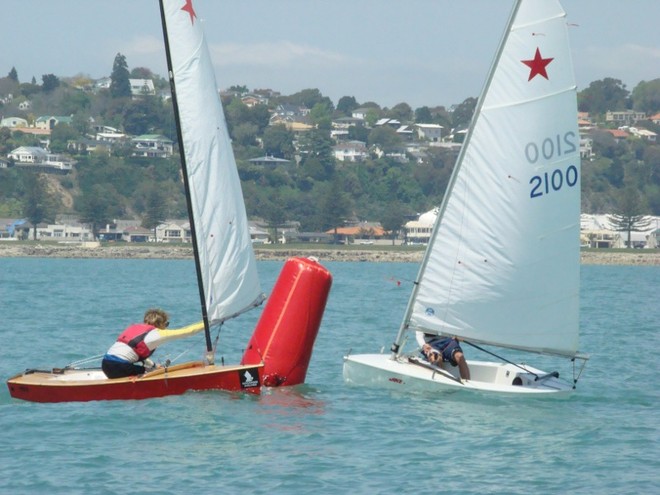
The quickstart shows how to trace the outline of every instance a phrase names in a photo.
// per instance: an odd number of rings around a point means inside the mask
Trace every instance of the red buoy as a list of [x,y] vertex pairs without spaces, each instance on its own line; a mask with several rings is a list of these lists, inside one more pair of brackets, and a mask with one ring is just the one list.
[[332,277],[329,271],[313,259],[296,257],[287,260],[268,299],[243,356],[241,364],[255,364],[264,363],[263,386],[290,386],[304,383],[314,344],[319,328],[332,282]]

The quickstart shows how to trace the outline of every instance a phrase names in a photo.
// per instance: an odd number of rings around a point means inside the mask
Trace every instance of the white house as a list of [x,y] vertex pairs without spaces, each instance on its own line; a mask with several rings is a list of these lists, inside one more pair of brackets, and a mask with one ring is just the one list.
[[132,156],[147,157],[163,158],[172,156],[173,152],[173,142],[164,136],[160,135],[143,135],[132,138],[133,149]]
[[76,242],[90,241],[93,240],[93,234],[90,229],[86,226],[78,224],[79,225],[61,224],[57,223],[55,224],[41,225],[37,226],[37,240],[54,240]]
[[155,87],[152,79],[128,79],[131,87],[131,93],[133,96],[150,95],[155,95]]
[[191,230],[189,221],[185,220],[169,220],[156,227],[156,242],[191,242]]
[[41,116],[36,119],[35,123],[35,127],[39,129],[48,129],[52,130],[56,125],[61,123],[70,125],[72,122],[72,116]]
[[28,123],[27,120],[19,117],[7,117],[0,120],[0,127],[6,127],[10,128],[19,127],[27,127]]
[[368,155],[366,144],[361,141],[353,140],[339,143],[333,147],[333,153],[336,159],[342,161],[358,162],[364,160]]
[[12,150],[7,157],[13,159],[18,166],[33,166],[65,172],[72,170],[75,161],[63,155],[53,154],[42,148],[38,147],[31,147],[23,146]]
[[436,142],[441,140],[443,126],[436,124],[415,124],[415,128],[419,139],[431,141],[432,142]]
[[431,235],[439,210],[437,207],[420,215],[417,220],[407,222],[404,226],[405,235],[407,244],[426,244],[429,242]]

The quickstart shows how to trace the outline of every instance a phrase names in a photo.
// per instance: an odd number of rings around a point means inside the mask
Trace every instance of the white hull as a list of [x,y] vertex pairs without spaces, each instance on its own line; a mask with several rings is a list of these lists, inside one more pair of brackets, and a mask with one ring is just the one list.
[[[552,376],[537,381],[532,373],[544,377],[546,372],[524,365],[531,373],[527,373],[515,365],[502,363],[479,361],[467,361],[470,369],[471,380],[460,381],[457,368],[450,367],[439,369],[427,364],[421,365],[409,361],[406,356],[393,360],[389,354],[363,354],[344,356],[343,376],[347,383],[360,386],[378,386],[394,390],[428,392],[436,392],[466,390],[516,395],[549,395],[568,394],[574,390],[572,386]],[[515,378],[520,378],[521,385],[513,385]]]

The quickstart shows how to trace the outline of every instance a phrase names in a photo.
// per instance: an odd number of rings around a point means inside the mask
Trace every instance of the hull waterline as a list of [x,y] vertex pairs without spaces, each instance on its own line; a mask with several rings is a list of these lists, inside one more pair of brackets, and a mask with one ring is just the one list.
[[549,396],[554,396],[570,394],[573,390],[572,386],[551,375],[537,381],[535,375],[542,376],[546,375],[543,371],[527,366],[528,373],[511,364],[480,361],[468,361],[472,380],[461,381],[457,373],[457,369],[451,367],[439,369],[423,362],[416,363],[402,357],[396,360],[384,354],[345,355],[343,369],[344,380],[351,385],[379,387],[410,392],[431,392],[468,391],[489,392],[497,394]]
[[130,400],[154,398],[182,394],[189,391],[223,390],[259,393],[263,372],[263,366],[204,366],[202,362],[190,362],[148,373],[139,377],[129,377],[110,380],[106,378],[101,370],[97,369],[66,370],[50,372],[46,371],[29,371],[11,378],[7,382],[11,397],[34,402],[73,402],[103,400]]

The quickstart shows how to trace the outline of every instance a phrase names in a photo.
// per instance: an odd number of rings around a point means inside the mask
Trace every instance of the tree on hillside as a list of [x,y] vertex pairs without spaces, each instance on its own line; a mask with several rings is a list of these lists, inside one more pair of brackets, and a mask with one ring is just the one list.
[[299,146],[299,151],[303,157],[301,164],[304,169],[307,161],[318,163],[322,168],[322,174],[316,179],[323,180],[331,178],[334,173],[336,162],[333,153],[333,148],[334,142],[330,136],[329,131],[320,129],[313,129],[303,134],[300,139]]
[[586,89],[578,93],[579,110],[593,114],[604,114],[608,111],[612,111],[625,110],[628,106],[628,101],[629,93],[621,80],[610,78],[592,82]]
[[317,230],[326,231],[333,228],[336,243],[338,237],[337,228],[343,225],[350,215],[353,208],[352,198],[340,188],[339,177],[335,177],[334,181],[321,184],[319,194],[313,195],[318,198],[318,211],[316,224]]
[[402,138],[397,134],[396,130],[389,126],[385,125],[376,127],[369,133],[368,140],[368,145],[376,145],[386,152],[394,150],[402,144]]
[[458,129],[463,128],[467,128],[470,124],[478,101],[477,98],[471,97],[465,100],[456,107],[452,115],[452,121],[453,127]]
[[649,220],[644,212],[647,211],[645,203],[639,192],[634,186],[628,185],[621,190],[618,196],[616,209],[614,214],[610,215],[608,218],[614,229],[614,230],[627,233],[627,238],[626,247],[633,247],[631,243],[631,232],[636,232],[643,231],[649,228],[650,224]]
[[262,139],[264,153],[269,156],[288,159],[292,159],[295,151],[292,143],[294,142],[295,135],[282,124],[277,124],[279,125],[270,126],[265,129]]
[[634,88],[632,94],[633,108],[639,111],[646,112],[648,116],[660,111],[660,78],[648,82],[642,81]]
[[48,189],[47,182],[43,174],[37,173],[26,172],[23,179],[23,183],[25,190],[25,194],[23,198],[23,214],[33,227],[33,239],[36,240],[37,226],[41,223],[47,221],[53,221],[55,217],[58,202],[56,198]]
[[131,90],[128,67],[125,56],[120,53],[118,53],[115,58],[111,75],[110,93],[113,98],[131,97]]
[[351,116],[353,110],[359,107],[359,106],[354,96],[343,96],[338,101],[336,109],[343,114],[347,116]]
[[82,195],[75,200],[74,206],[80,215],[79,220],[83,223],[87,223],[91,225],[94,238],[97,239],[99,229],[112,222],[113,218],[121,217],[123,211],[118,193],[110,184],[101,185],[97,184],[87,191],[83,191]]
[[157,226],[165,221],[167,214],[167,207],[166,205],[167,199],[162,190],[157,184],[151,183],[144,189],[143,198],[144,210],[142,216],[142,227],[149,229],[155,229]]
[[332,116],[333,110],[328,106],[327,102],[315,104],[311,109],[309,115],[312,123],[319,129],[330,129],[332,122]]
[[16,71],[15,67],[12,67],[12,68],[8,74],[8,78],[18,83],[19,82],[18,77],[17,71]]
[[137,100],[132,101],[125,107],[123,116],[124,128],[127,133],[134,135],[146,134],[162,127],[161,115],[163,114],[161,101],[154,97],[143,97]]
[[44,74],[42,77],[42,86],[41,88],[44,93],[48,93],[51,92],[60,86],[60,82],[56,75],[50,74]]
[[63,94],[61,104],[61,115],[71,115],[83,111],[88,111],[91,106],[91,99],[88,93],[82,91],[77,90],[73,91],[68,91]]
[[26,98],[30,98],[34,95],[40,93],[42,89],[37,83],[36,85],[36,81],[33,77],[32,83],[20,83],[20,94],[26,97]]
[[428,124],[433,123],[433,117],[430,110],[429,106],[424,106],[416,109],[414,115],[414,119],[416,123],[424,123]]
[[286,212],[281,203],[281,199],[276,191],[275,196],[271,201],[269,206],[263,213],[264,218],[268,223],[268,227],[271,232],[272,239],[275,244],[279,243],[279,236],[278,229],[284,227],[286,220]]
[[406,103],[400,103],[396,105],[386,113],[387,117],[392,118],[404,123],[411,121],[413,117],[413,112],[411,107]]
[[76,129],[69,125],[64,123],[59,123],[51,130],[51,139],[50,149],[55,153],[60,153],[65,152],[69,141],[77,139],[81,137],[80,133]]
[[334,109],[334,105],[329,97],[323,96],[321,92],[315,88],[313,89],[306,89],[292,95],[282,98],[290,104],[304,106],[309,109],[313,108],[315,104],[321,103],[325,104],[329,109]]
[[389,233],[393,245],[395,244],[395,240],[398,234],[405,223],[406,209],[403,204],[397,201],[395,203],[388,205],[384,212],[380,215],[380,222],[383,229]]

